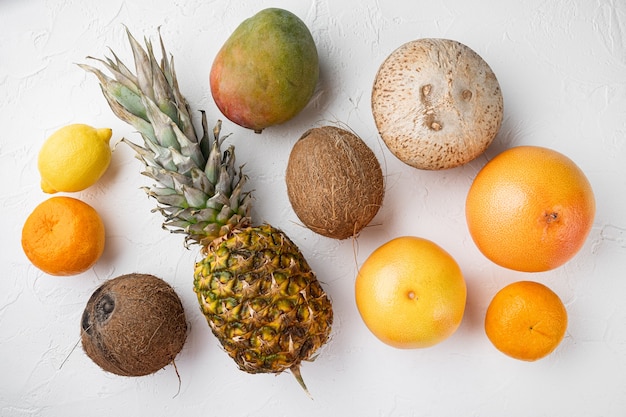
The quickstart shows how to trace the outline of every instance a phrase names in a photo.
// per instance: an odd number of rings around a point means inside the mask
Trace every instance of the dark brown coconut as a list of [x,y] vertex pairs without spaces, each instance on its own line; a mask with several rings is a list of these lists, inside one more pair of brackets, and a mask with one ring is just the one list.
[[153,373],[171,363],[182,348],[186,339],[187,325],[182,303],[173,288],[160,278],[145,274],[127,274],[107,281],[94,292],[88,302],[82,316],[82,345],[87,355],[104,370],[121,376],[141,376]]
[[503,99],[497,78],[486,62],[472,49],[454,40],[426,38],[408,42],[393,51],[380,67],[374,82],[372,94],[372,112],[379,132],[386,145],[396,157],[407,164],[420,169],[436,170],[456,167],[471,161],[484,152],[494,139],[500,128],[503,116]]
[[382,204],[384,193],[384,181],[381,167],[374,153],[358,136],[344,129],[332,126],[325,126],[308,130],[302,136],[292,149],[288,163],[286,174],[286,181],[289,200],[298,218],[311,230],[324,236],[340,239],[356,236],[374,218]]

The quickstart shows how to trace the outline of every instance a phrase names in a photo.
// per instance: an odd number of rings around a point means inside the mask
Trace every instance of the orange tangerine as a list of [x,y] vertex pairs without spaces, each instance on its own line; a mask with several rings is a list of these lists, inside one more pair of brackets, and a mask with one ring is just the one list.
[[86,203],[71,197],[60,196],[50,198],[39,204],[27,218],[22,230],[22,246],[25,254],[34,266],[51,275],[66,276],[79,274],[91,268],[98,260],[103,253],[105,242],[105,230],[103,222],[95,209]]
[[489,339],[496,348],[505,354],[514,358],[527,361],[534,361],[544,357],[556,349],[564,337],[568,321],[566,308],[556,293],[543,284],[531,281],[518,281],[504,287],[494,296],[487,310],[484,324],[486,333]]

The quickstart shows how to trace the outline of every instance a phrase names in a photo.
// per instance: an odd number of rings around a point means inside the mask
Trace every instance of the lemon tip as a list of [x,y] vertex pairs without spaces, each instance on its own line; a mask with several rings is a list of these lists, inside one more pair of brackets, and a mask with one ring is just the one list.
[[51,186],[48,182],[42,179],[40,185],[43,192],[49,194],[54,194],[58,192],[58,190],[57,190]]
[[112,129],[110,128],[100,128],[98,129],[97,130],[97,136],[103,141],[108,143],[110,140],[112,136]]

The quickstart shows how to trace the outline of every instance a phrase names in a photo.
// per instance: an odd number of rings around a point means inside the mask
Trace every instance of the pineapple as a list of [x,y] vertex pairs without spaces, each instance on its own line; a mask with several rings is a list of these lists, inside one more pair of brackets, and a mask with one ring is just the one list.
[[200,244],[202,259],[195,264],[194,287],[201,309],[213,333],[241,370],[250,373],[280,373],[288,369],[306,391],[300,372],[301,360],[312,360],[314,353],[328,341],[333,318],[331,302],[298,248],[281,230],[266,224],[254,226],[250,216],[252,195],[243,189],[247,178],[235,165],[235,153],[232,145],[222,153],[221,122],[217,122],[210,138],[205,113],[201,111],[202,137],[196,134],[187,100],[180,94],[172,57],[168,62],[162,39],[159,34],[162,59],[158,64],[151,42],[145,39],[145,50],[127,30],[135,65],[135,74],[113,53],[113,58],[100,59],[87,57],[100,63],[113,75],[112,79],[94,66],[79,64],[98,78],[103,94],[115,115],[138,130],[143,139],[143,147],[123,138],[145,165],[143,174],[157,183],[144,191],[158,202],[156,210],[164,216],[163,227],[172,232],[185,234],[185,246]]

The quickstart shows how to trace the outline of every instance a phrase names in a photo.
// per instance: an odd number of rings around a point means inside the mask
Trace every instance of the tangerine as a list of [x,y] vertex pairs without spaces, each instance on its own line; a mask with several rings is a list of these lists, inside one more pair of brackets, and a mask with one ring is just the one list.
[[591,229],[595,214],[595,199],[590,183],[580,168],[570,159],[557,151],[537,146],[520,146],[506,150],[485,165],[476,176],[469,190],[466,201],[466,218],[470,234],[480,251],[489,259],[499,265],[510,269],[527,272],[537,272],[550,270],[560,266],[573,257],[583,245]]
[[556,349],[564,337],[567,326],[567,311],[557,294],[543,284],[531,281],[518,281],[504,287],[494,296],[488,307],[485,318],[484,328],[489,339],[496,348],[508,356],[525,361],[534,361],[544,357]]
[[93,266],[103,253],[105,242],[105,229],[101,218],[95,209],[83,201],[71,197],[59,196],[50,198],[39,204],[27,218],[23,227],[21,241],[24,252],[33,265],[50,275],[63,276],[75,275],[84,272]]
[[466,284],[459,266],[450,254],[436,244],[426,239],[409,236],[395,238],[384,244],[374,251],[363,264],[358,273],[355,284],[356,303],[360,314],[368,329],[384,343],[397,348],[422,348],[435,345],[452,335],[460,325],[464,312],[466,300]]

